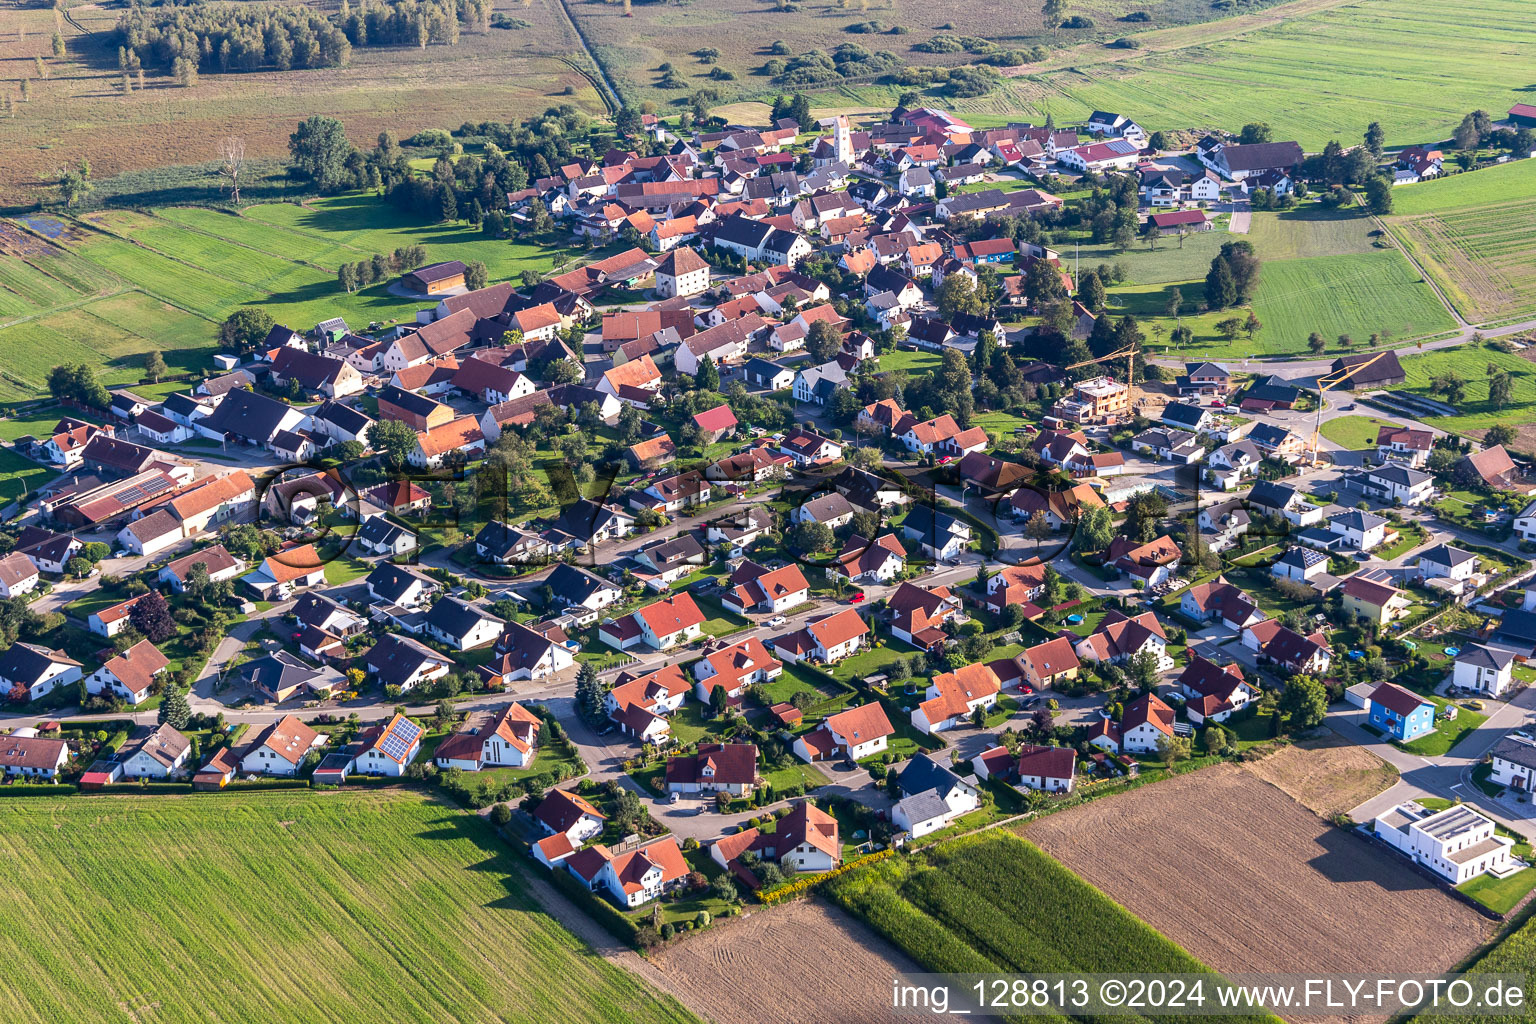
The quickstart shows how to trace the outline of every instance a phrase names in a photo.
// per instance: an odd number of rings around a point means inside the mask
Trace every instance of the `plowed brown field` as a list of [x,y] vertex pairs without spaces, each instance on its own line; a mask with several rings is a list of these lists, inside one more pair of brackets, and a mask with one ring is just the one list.
[[769,909],[753,911],[748,918],[718,925],[650,958],[667,979],[690,992],[689,1006],[714,1020],[741,1024],[802,1024],[809,1021],[832,1021],[850,1024],[875,1024],[896,1019],[889,1010],[891,980],[896,974],[922,971],[913,961],[841,910],[816,900],[799,900]]
[[1395,855],[1325,823],[1282,791],[1236,765],[1220,765],[1048,816],[1024,828],[1024,835],[1201,960],[1223,972],[1428,972],[1449,968],[1488,936],[1491,923],[1432,884]]

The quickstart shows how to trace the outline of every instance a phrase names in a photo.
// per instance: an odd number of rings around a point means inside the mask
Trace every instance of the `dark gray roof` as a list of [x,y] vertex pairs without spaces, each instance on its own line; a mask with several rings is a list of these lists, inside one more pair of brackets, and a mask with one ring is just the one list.
[[20,682],[29,686],[41,679],[54,660],[47,652],[46,648],[41,648],[16,641],[0,658],[0,677],[15,682]]
[[604,590],[618,590],[615,585],[599,578],[584,570],[561,562],[551,572],[545,582],[549,586],[558,600],[566,604],[582,604],[593,595]]
[[1490,751],[1493,757],[1498,758],[1529,768],[1536,768],[1536,746],[1514,737],[1504,737]]
[[1420,553],[1420,561],[1427,560],[1436,564],[1454,567],[1462,564],[1477,557],[1474,553],[1442,543]]
[[897,779],[902,794],[909,796],[935,790],[942,798],[963,782],[962,778],[950,768],[925,755],[919,755],[912,758]]
[[1515,657],[1515,652],[1473,644],[1460,649],[1455,658],[1455,663],[1500,670],[1512,663]]
[[453,597],[443,597],[434,603],[426,618],[426,624],[454,637],[464,637],[479,622],[487,619],[501,621],[487,611],[473,606]]
[[1185,403],[1174,402],[1165,405],[1161,420],[1183,426],[1193,427],[1199,424],[1208,414],[1207,410],[1198,406]]
[[262,395],[242,390],[235,390],[228,393],[211,416],[203,423],[211,430],[259,441],[265,443],[271,439],[288,413],[289,406]]
[[392,604],[398,602],[417,582],[431,586],[428,581],[403,567],[381,561],[364,580],[378,598]]

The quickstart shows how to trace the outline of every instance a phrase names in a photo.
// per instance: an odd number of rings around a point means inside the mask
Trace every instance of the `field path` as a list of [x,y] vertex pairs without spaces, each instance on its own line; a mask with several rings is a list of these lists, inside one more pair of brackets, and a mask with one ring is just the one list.
[[1246,234],[1250,231],[1252,219],[1252,211],[1246,210],[1234,211],[1231,215],[1228,231],[1232,234]]
[[697,993],[679,985],[638,953],[619,943],[584,910],[578,907],[546,881],[525,870],[523,877],[529,894],[542,905],[546,912],[606,960],[629,971],[654,987],[671,996],[703,1020],[715,1020],[703,1009]]
[[1397,237],[1380,218],[1373,215],[1372,221],[1384,236],[1390,239],[1392,243],[1409,261],[1422,278],[1434,292],[1441,303],[1464,331],[1471,329],[1474,325],[1467,321],[1418,259]]

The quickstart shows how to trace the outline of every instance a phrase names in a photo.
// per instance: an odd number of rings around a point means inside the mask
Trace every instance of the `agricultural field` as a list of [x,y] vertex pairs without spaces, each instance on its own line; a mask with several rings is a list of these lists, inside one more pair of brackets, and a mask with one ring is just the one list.
[[[1293,138],[1313,152],[1333,138],[1352,145],[1372,120],[1382,123],[1390,146],[1444,139],[1468,110],[1502,111],[1525,98],[1526,81],[1508,74],[1510,56],[1527,50],[1532,32],[1520,0],[1473,0],[1457,7],[1455,52],[1445,53],[1444,7],[1430,0],[1295,0],[1251,13],[1214,21],[1133,34],[1140,47],[1127,51],[1087,42],[1055,53],[1040,64],[1009,70],[1014,77],[986,96],[953,102],[950,107],[982,127],[1019,117],[1041,122],[1048,110],[1059,124],[1083,119],[1094,109],[1131,111],[1147,129],[1236,128],[1258,116],[1271,124],[1275,138]],[[888,109],[898,90],[882,86],[846,86],[823,93],[817,102],[829,109]]]
[[723,923],[650,957],[653,964],[675,987],[695,994],[694,1007],[714,1019],[739,1021],[743,1024],[773,1024],[786,1020],[867,1021],[884,1019],[891,976],[921,971],[919,965],[841,910],[816,900],[795,900],[770,908],[758,908],[739,920]]
[[1243,765],[1246,770],[1283,791],[1305,807],[1324,818],[1347,812],[1394,785],[1398,780],[1398,770],[1362,747],[1324,729],[1321,736],[1287,745],[1260,760]]
[[[964,52],[933,54],[912,48],[940,34],[983,37],[1000,47],[1067,46],[1087,40],[1112,39],[1139,25],[1122,24],[1117,19],[1134,10],[1147,11],[1154,25],[1169,26],[1210,19],[1213,9],[1198,0],[1154,0],[1133,4],[1118,0],[1091,0],[1073,5],[1071,13],[1089,18],[1094,25],[1081,29],[1045,30],[1037,4],[1001,5],[979,0],[961,0],[936,8],[923,8],[881,0],[858,5],[831,0],[811,0],[784,11],[768,0],[716,0],[706,7],[636,3],[627,17],[621,5],[597,1],[568,4],[568,10],[619,89],[630,102],[649,100],[661,106],[681,99],[698,87],[714,88],[728,101],[769,94],[780,88],[763,69],[775,40],[784,42],[779,59],[816,50],[827,54],[845,42],[896,55],[899,65],[957,65],[975,59]],[[683,89],[658,88],[659,65],[670,62],[687,84]],[[716,64],[704,64],[692,52],[707,48],[719,51]],[[708,77],[714,66],[733,73],[733,80]]]
[[336,267],[410,244],[425,244],[428,250],[485,262],[493,280],[514,278],[527,268],[546,273],[584,253],[488,238],[466,226],[423,225],[394,211],[375,195],[354,194],[298,204],[280,203],[252,206],[238,215],[203,208],[171,207],[152,213],[109,209],[70,220],[40,216],[0,224],[0,402],[25,399],[44,392],[48,369],[62,361],[96,365],[107,385],[139,382],[144,353],[159,348],[172,373],[206,370],[217,322],[241,305],[261,305],[281,321],[302,330],[337,314],[358,325],[409,319],[423,303],[389,294],[387,281],[350,295],[336,284]]
[[1386,223],[1395,236],[1417,259],[1467,320],[1476,323],[1495,322],[1536,311],[1536,267],[1528,256],[1536,242],[1536,162],[1527,160],[1403,188]]
[[[1426,421],[1445,430],[1477,433],[1497,423],[1517,424],[1522,450],[1536,450],[1527,434],[1536,429],[1536,368],[1523,354],[1502,353],[1491,348],[1468,345],[1407,356],[1401,360],[1407,378],[1401,389],[1439,400],[1445,399],[1430,392],[1430,380],[1446,373],[1455,373],[1468,382],[1464,398],[1456,404],[1460,414],[1448,417],[1425,417]],[[1513,388],[1510,403],[1501,410],[1488,401],[1489,365],[1511,374]]]
[[0,943],[9,966],[0,985],[13,1017],[22,1021],[203,1020],[214,1005],[222,1018],[273,1022],[353,1019],[421,1022],[550,1019],[692,1021],[690,1013],[587,949],[525,893],[514,855],[481,820],[407,791],[324,795],[289,791],[221,796],[121,796],[13,799],[0,806],[0,846],[11,866],[12,919]]
[[[1023,834],[1152,926],[1220,972],[1315,970],[1318,951],[1325,951],[1333,969],[1345,972],[1437,971],[1449,968],[1487,939],[1491,925],[1472,909],[1453,899],[1393,854],[1330,825],[1282,791],[1241,766],[1225,764],[1051,815],[1028,825]],[[1105,849],[1136,849],[1135,857],[1103,857]],[[1190,864],[1223,865],[1220,871],[1189,871]],[[1313,788],[1298,779],[1292,787],[1309,794]]]
[[[11,90],[36,55],[45,58],[49,77],[32,83],[33,97],[7,124],[7,173],[0,183],[0,205],[34,202],[50,191],[60,166],[88,158],[99,181],[173,162],[182,166],[137,176],[134,189],[148,198],[168,191],[184,199],[199,191],[206,200],[218,196],[212,165],[221,139],[232,135],[244,138],[248,158],[284,156],[294,124],[317,111],[342,120],[354,142],[369,145],[379,132],[390,129],[403,138],[425,128],[454,128],[467,120],[516,120],[565,102],[601,114],[605,105],[589,81],[561,60],[579,52],[580,43],[558,0],[507,0],[500,10],[527,27],[463,33],[457,46],[356,48],[346,68],[202,75],[194,88],[179,88],[168,74],[147,73],[143,90],[121,94],[113,29],[122,8],[91,4],[72,5],[67,21],[43,6],[8,10],[0,48]],[[49,44],[56,26],[66,40],[66,57],[53,58]],[[313,0],[310,7],[338,12],[340,0]]]
[[1364,344],[1372,333],[1404,339],[1437,334],[1455,328],[1455,322],[1434,293],[1403,255],[1395,251],[1271,261],[1265,264],[1252,308],[1263,324],[1266,351],[1295,351],[1304,347],[1310,332],[1317,331],[1336,345],[1339,335],[1349,335],[1356,346]]
[[[991,833],[944,843],[918,857],[889,859],[839,876],[826,887],[830,897],[904,950],[931,973],[1063,973],[1086,972],[1186,973],[1209,970],[1171,939],[1157,933],[1033,844],[1008,833]],[[1084,854],[1100,859],[1140,861],[1144,858],[1103,858],[1105,846],[1086,843]],[[1172,1020],[1171,1016],[1150,1015],[1141,1021]],[[1176,870],[1187,871],[1188,862],[1180,862]]]
[[[1085,269],[1107,263],[1122,268],[1126,282],[1108,288],[1109,310],[1116,315],[1131,314],[1145,321],[1153,346],[1180,324],[1194,331],[1194,343],[1170,355],[1232,359],[1255,355],[1308,355],[1307,338],[1315,330],[1329,340],[1329,351],[1343,351],[1336,338],[1348,334],[1358,346],[1376,332],[1398,343],[1451,330],[1456,324],[1434,293],[1400,252],[1375,246],[1368,217],[1325,211],[1313,205],[1288,213],[1256,212],[1248,235],[1235,237],[1219,229],[1161,241],[1155,251],[1144,242],[1122,252],[1107,246],[1058,247],[1065,257],[1070,251]],[[1210,261],[1225,243],[1246,238],[1263,262],[1252,308],[1262,325],[1251,341],[1244,333],[1231,341],[1221,336],[1216,324],[1230,317],[1246,318],[1245,308],[1198,314]],[[1170,294],[1177,288],[1184,307],[1178,320],[1166,316]]]

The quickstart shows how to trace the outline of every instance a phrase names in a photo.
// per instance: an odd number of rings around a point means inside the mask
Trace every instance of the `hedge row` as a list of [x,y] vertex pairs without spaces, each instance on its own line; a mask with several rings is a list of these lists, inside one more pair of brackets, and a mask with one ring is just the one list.
[[562,867],[558,867],[548,872],[552,882],[617,940],[633,948],[639,948],[638,926],[615,906],[587,889]]
[[757,897],[760,903],[767,905],[773,905],[797,896],[823,883],[831,880],[853,869],[872,864],[891,856],[895,853],[891,847],[867,855],[824,873],[801,878],[783,887],[766,892],[758,892]]

